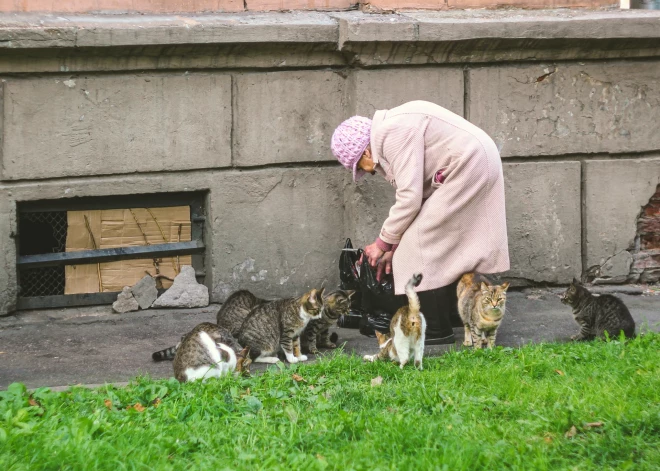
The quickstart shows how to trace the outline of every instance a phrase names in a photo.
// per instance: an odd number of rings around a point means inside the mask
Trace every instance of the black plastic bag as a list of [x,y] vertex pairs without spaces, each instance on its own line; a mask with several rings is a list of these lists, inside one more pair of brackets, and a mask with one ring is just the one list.
[[[360,290],[360,283],[359,274],[357,270],[357,265],[359,258],[358,251],[354,250],[352,244],[351,239],[347,237],[344,248],[341,254],[339,264],[341,289],[346,290]],[[355,298],[359,298],[359,296],[354,296]]]
[[339,260],[340,282],[340,288],[343,290],[355,290],[356,292],[351,298],[351,306],[348,314],[341,316],[337,323],[338,327],[358,329],[361,321],[365,314],[361,308],[362,297],[358,269],[358,264],[359,258],[358,251],[353,249],[351,239],[347,238]]
[[[360,326],[360,333],[370,337],[375,336],[375,330],[385,333],[390,333],[390,323],[392,318],[400,306],[397,298],[394,293],[394,286],[392,274],[383,274],[381,281],[377,281],[375,269],[370,266],[366,257],[363,257],[360,267],[360,284],[362,288],[362,309],[365,313]],[[358,258],[363,254],[362,250],[358,250]]]

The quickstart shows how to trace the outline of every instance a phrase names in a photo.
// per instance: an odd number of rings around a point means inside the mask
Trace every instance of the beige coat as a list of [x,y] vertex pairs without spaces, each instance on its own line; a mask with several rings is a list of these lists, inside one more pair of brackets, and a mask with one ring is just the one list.
[[[371,148],[377,169],[396,189],[396,201],[382,227],[380,238],[388,244],[399,244],[392,259],[396,294],[403,294],[405,284],[415,272],[421,272],[424,276],[418,290],[423,291],[445,286],[459,279],[466,272],[476,271],[485,274],[499,273],[509,269],[509,261],[502,166],[499,153],[493,141],[485,132],[459,116],[437,105],[422,101],[413,101],[393,109],[377,111],[374,116],[371,133]],[[444,183],[436,183],[433,178],[439,170],[445,177]]]

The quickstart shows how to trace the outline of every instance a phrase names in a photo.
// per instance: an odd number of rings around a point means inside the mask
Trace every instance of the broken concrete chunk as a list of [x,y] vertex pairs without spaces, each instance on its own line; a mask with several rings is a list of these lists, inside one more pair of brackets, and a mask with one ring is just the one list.
[[148,309],[158,297],[158,292],[156,286],[156,281],[151,275],[146,275],[137,283],[131,288],[132,294],[138,303],[141,309]]
[[195,276],[195,269],[191,266],[182,266],[180,274],[176,276],[171,287],[153,303],[152,307],[178,307],[183,308],[204,307],[209,305],[209,295],[207,287],[198,283]]
[[114,302],[112,306],[114,311],[117,313],[123,313],[127,312],[136,311],[139,309],[139,305],[137,301],[131,292],[131,288],[127,287],[124,287],[117,297],[117,301]]

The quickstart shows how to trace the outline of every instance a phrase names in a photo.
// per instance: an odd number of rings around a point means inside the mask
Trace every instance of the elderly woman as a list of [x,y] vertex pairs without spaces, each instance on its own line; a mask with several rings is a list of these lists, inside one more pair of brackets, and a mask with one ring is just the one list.
[[414,273],[422,272],[423,279],[418,289],[421,307],[427,322],[426,345],[454,343],[451,319],[457,319],[456,283],[464,273],[476,271],[485,275],[509,270],[509,262],[502,167],[498,149],[492,140],[484,131],[457,115],[435,104],[422,101],[413,101],[392,109],[377,111],[372,119],[356,116],[345,121],[334,131],[331,144],[332,152],[342,165],[352,172],[355,183],[367,173],[380,173],[396,190],[396,200],[376,240],[363,249],[371,266],[377,267],[379,278],[384,272],[393,274],[396,295],[403,295],[405,285]]

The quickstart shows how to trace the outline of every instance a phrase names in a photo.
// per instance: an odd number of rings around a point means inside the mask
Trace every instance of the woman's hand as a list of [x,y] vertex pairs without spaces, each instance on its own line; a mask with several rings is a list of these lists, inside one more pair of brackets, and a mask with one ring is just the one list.
[[388,274],[392,273],[392,265],[393,251],[389,251],[384,254],[380,260],[377,269],[376,277],[378,282],[380,282],[384,274]]
[[375,267],[377,266],[378,262],[385,253],[383,250],[378,247],[376,242],[365,247],[364,252],[369,262],[370,266]]

